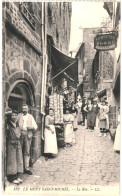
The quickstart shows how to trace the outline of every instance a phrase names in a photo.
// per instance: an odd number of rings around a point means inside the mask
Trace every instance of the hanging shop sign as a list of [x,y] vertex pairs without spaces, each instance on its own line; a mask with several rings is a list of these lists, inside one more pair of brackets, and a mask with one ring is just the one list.
[[113,32],[114,33],[104,34],[98,34],[94,39],[94,49],[103,51],[108,50],[114,50],[117,46],[117,35]]

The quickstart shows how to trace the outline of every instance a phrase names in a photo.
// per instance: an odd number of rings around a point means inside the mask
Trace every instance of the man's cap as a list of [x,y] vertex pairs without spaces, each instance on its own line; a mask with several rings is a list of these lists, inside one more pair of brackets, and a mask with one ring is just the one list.
[[13,113],[18,114],[18,111],[14,109],[12,109],[12,113],[11,114]]

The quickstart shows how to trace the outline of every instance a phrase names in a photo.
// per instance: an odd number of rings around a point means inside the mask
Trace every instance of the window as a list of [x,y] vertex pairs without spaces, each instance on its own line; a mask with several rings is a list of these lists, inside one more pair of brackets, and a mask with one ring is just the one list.
[[34,30],[35,28],[36,23],[34,18],[33,16],[34,14],[33,4],[30,2],[26,3],[28,2],[23,2],[25,3],[21,3],[20,6],[20,10],[22,14],[26,20],[30,25]]

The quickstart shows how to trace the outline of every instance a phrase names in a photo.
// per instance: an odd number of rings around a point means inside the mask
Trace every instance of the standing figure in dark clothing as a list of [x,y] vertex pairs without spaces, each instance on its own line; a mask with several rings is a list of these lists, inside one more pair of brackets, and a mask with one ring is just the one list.
[[97,99],[93,99],[93,103],[91,115],[91,131],[93,131],[96,124],[96,119],[97,115],[99,112],[98,104],[97,103]]
[[83,120],[82,125],[85,126],[85,119],[87,119],[87,113],[84,109],[85,106],[87,106],[87,98],[84,98],[84,99],[81,109],[82,114],[83,118]]
[[20,140],[21,132],[19,126],[17,122],[17,111],[14,110],[10,115],[11,115],[9,121],[8,119],[7,128],[7,175],[8,181],[14,183],[14,184],[18,184],[22,182],[23,181],[20,177],[21,173],[23,173],[23,161],[22,150]]
[[96,123],[96,118],[97,114],[99,111],[97,103],[97,100],[94,99],[93,102],[93,104],[91,104],[91,100],[89,98],[88,103],[84,108],[84,109],[87,113],[87,128],[91,129],[91,131],[93,131]]
[[91,112],[92,108],[91,99],[88,99],[88,104],[84,107],[84,111],[87,112],[87,129],[91,129]]

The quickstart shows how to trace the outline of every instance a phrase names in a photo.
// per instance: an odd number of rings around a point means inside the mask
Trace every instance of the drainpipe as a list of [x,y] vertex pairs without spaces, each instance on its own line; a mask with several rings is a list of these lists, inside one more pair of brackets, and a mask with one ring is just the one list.
[[115,2],[113,2],[113,29],[115,29]]
[[47,43],[47,33],[46,22],[47,24],[46,18],[47,14],[46,16],[46,3],[44,2],[42,2],[42,15],[41,19],[42,33],[41,31],[42,35],[42,46],[43,60],[42,75],[42,80],[41,95],[41,111],[40,111],[42,115],[42,127],[41,125],[42,131],[42,140],[43,138],[44,122],[45,110],[45,99],[46,85],[46,81],[47,65],[47,57],[46,53]]
[[[6,109],[4,109],[8,107],[8,103],[5,97],[5,81],[2,83],[1,81],[2,85],[3,91],[4,92],[2,102],[2,115],[4,119],[2,122],[2,129],[3,127],[2,132],[2,159],[3,157],[2,162],[2,189],[5,190],[6,174],[6,132],[5,130],[7,129],[6,120],[7,120],[6,113]],[[5,53],[6,45],[6,30],[5,26],[6,10],[6,3],[5,1],[2,5],[3,10],[2,11],[3,22],[2,37],[3,35],[2,40],[2,47],[3,51],[2,56],[2,67],[3,71],[2,72],[4,79],[5,80],[6,80],[5,77],[5,73],[6,57],[6,51]],[[5,105],[6,103],[6,107]]]
[[[44,14],[45,18],[43,19],[45,19],[44,24],[45,28],[44,35],[45,42],[44,43],[44,56],[45,60],[44,69],[45,67],[44,72],[44,95],[46,92],[46,88],[47,74],[47,4],[45,1],[44,6]],[[44,97],[44,108],[46,103],[45,102],[45,94]]]

